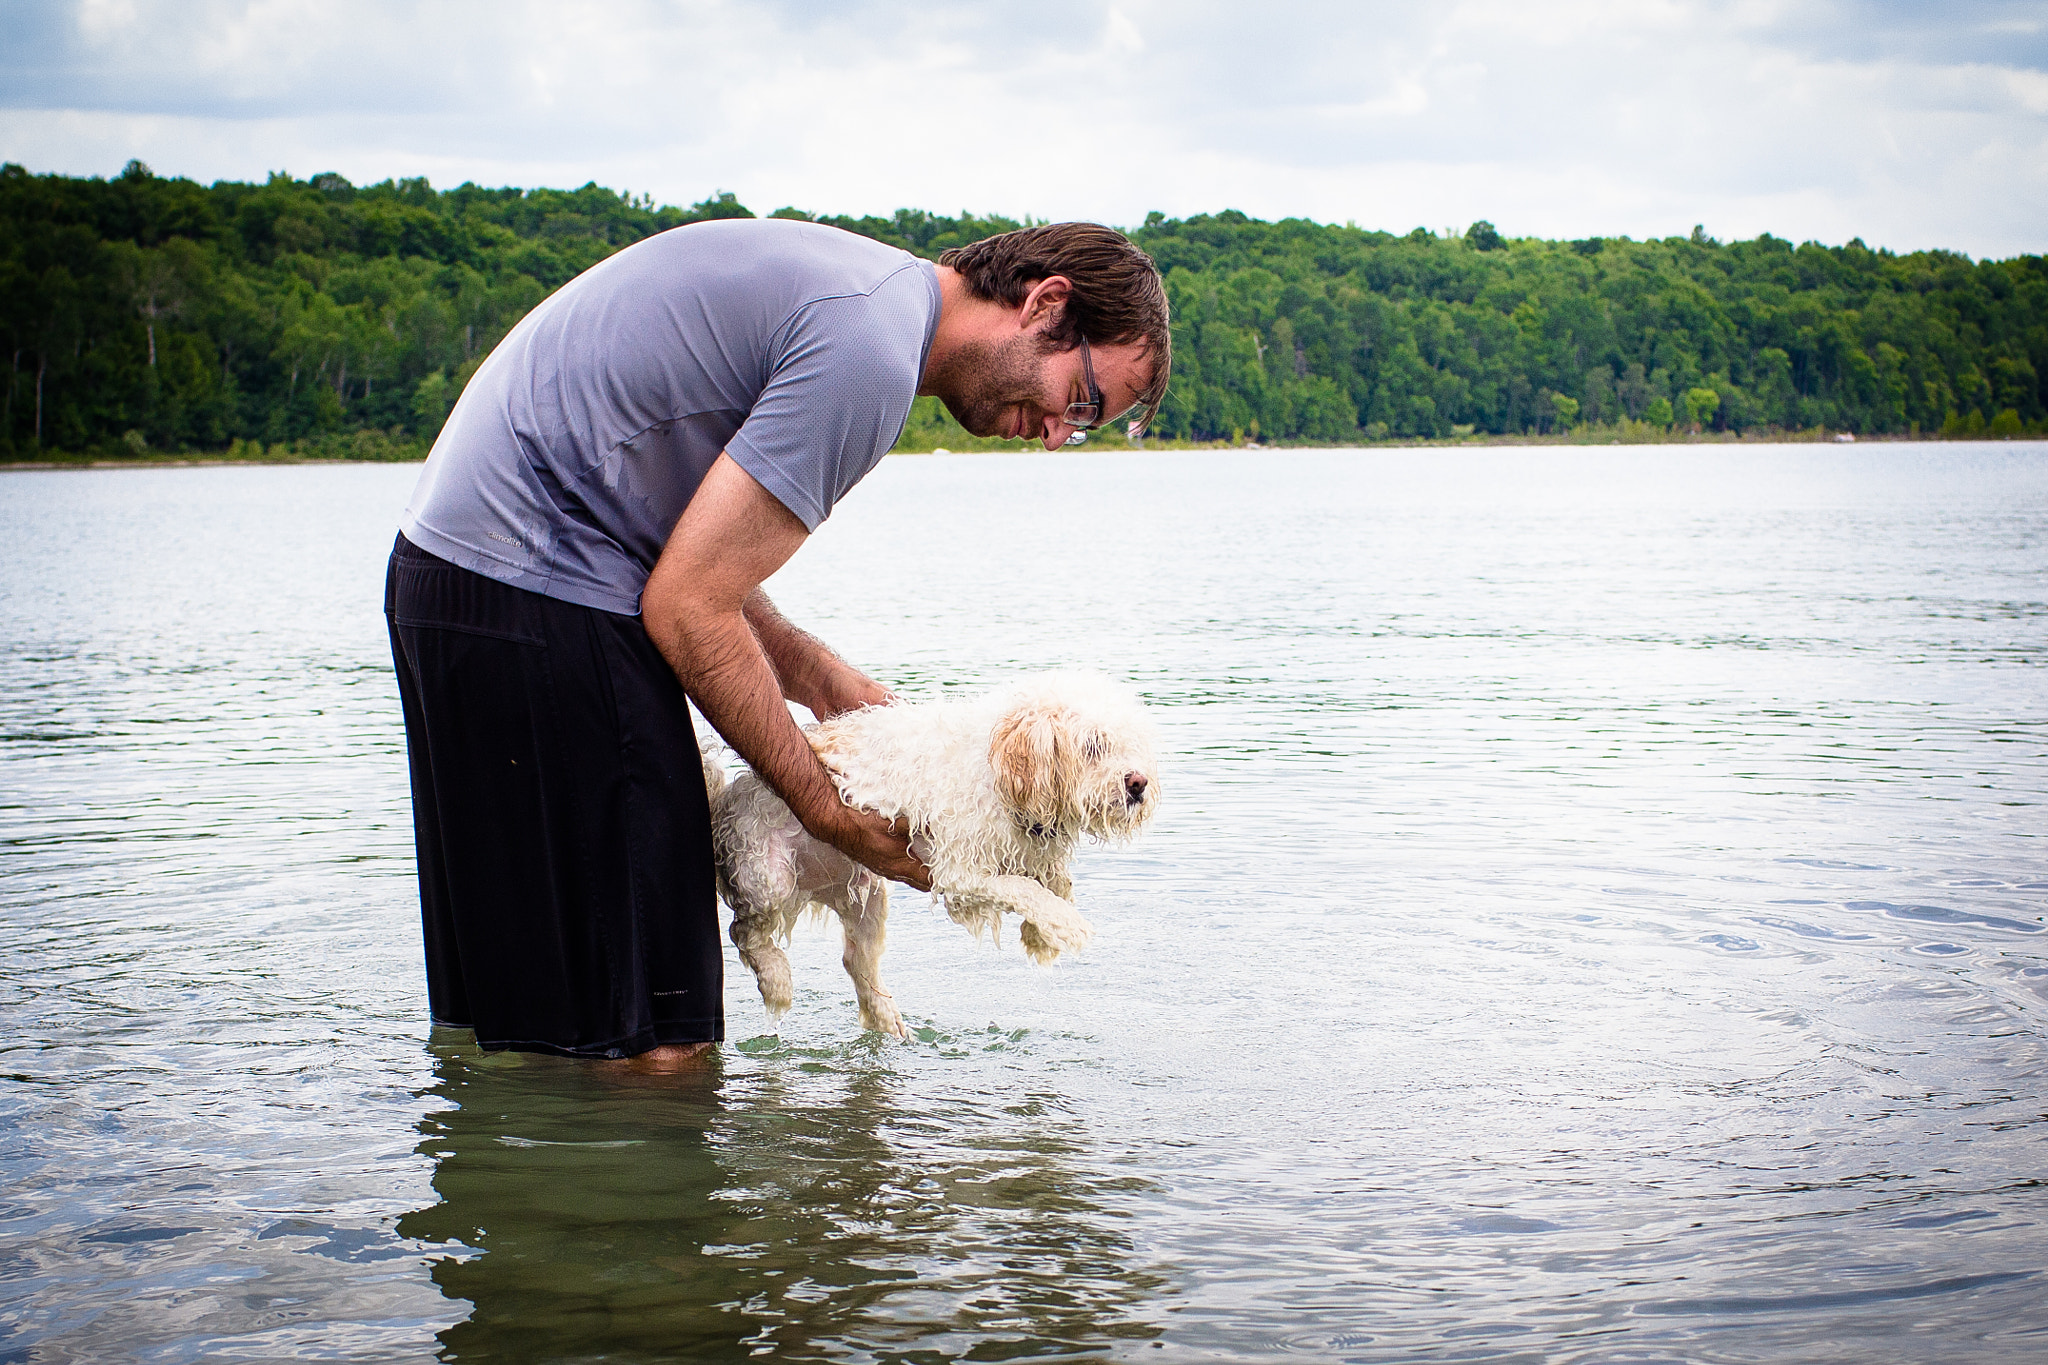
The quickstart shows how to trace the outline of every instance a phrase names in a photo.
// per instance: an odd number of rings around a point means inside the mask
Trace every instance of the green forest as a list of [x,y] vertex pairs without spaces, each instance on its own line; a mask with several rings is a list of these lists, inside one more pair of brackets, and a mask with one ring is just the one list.
[[[1495,434],[1654,439],[1665,434],[1837,432],[1991,437],[2048,433],[2048,262],[2036,254],[1997,262],[1939,250],[1912,254],[1776,239],[1718,242],[1702,231],[1660,240],[1510,238],[1483,221],[1459,233],[1393,233],[1224,212],[1176,220],[1154,213],[1131,236],[1160,263],[1173,304],[1175,380],[1152,435],[1177,440],[1335,443]],[[358,187],[336,174],[204,186],[132,163],[115,179],[65,177],[0,166],[0,316],[11,355],[0,458],[185,452],[419,459],[477,364],[526,311],[581,270],[647,235],[696,220],[753,215],[728,193],[680,209],[608,190],[435,189],[421,178]],[[932,258],[947,247],[1022,225],[1009,219],[900,210],[891,217],[842,217],[783,208],[771,215],[819,220]],[[931,399],[918,400],[903,445],[974,445]]]

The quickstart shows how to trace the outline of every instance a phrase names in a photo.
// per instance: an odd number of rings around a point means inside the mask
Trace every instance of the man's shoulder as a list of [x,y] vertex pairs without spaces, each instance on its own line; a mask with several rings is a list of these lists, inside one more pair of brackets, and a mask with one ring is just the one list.
[[656,235],[644,244],[668,266],[730,279],[773,278],[781,287],[775,291],[796,302],[872,292],[893,276],[919,263],[917,257],[896,247],[830,225],[792,219],[726,219],[685,225]]

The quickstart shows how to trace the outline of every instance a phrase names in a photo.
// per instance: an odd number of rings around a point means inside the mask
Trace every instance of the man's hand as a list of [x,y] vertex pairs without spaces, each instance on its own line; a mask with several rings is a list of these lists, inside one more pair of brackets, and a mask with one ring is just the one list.
[[[793,554],[809,534],[801,522],[727,456],[720,455],[676,526],[641,595],[642,623],[694,701],[723,737],[783,799],[807,830],[885,876],[928,890],[930,873],[908,850],[907,840],[877,816],[849,808],[784,706],[785,695],[824,715],[888,699],[886,691],[777,615],[758,586]],[[800,674],[786,685],[770,656]]]
[[842,852],[890,880],[906,883],[920,891],[931,891],[930,870],[910,852],[907,829],[903,821],[888,822],[876,813],[841,805],[846,817],[844,823],[827,841]]

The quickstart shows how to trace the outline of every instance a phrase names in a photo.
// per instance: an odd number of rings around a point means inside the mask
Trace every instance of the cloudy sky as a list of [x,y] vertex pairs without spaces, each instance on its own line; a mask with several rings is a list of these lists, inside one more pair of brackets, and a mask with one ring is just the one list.
[[727,188],[759,212],[787,204],[828,212],[886,212],[900,206],[1137,223],[1150,209],[1178,215],[1235,207],[1262,218],[1301,216],[1399,231],[1489,219],[1509,234],[1661,236],[1702,224],[1723,240],[1758,234],[2000,255],[2048,250],[2048,0],[1262,0],[1034,0],[413,0],[0,0],[0,157],[40,171],[112,175],[129,157],[202,181],[336,170],[359,183],[397,176],[529,186],[597,183],[683,204]]

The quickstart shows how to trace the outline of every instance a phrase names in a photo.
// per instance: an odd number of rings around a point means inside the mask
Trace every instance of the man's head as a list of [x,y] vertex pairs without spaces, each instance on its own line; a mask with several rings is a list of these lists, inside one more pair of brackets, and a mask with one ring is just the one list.
[[1127,413],[1142,425],[1150,421],[1164,395],[1172,360],[1167,298],[1157,270],[1150,258],[1113,229],[1087,223],[1062,223],[1018,230],[944,252],[939,261],[983,309],[985,319],[1001,325],[980,328],[938,362],[927,391],[938,393],[962,425],[976,434],[1037,438],[1056,446],[1074,429],[1103,425]]

